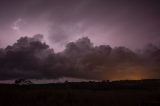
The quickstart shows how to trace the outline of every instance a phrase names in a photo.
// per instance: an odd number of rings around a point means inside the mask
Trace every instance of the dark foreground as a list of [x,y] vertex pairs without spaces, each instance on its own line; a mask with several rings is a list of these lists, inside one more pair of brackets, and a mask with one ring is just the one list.
[[84,89],[80,87],[70,87],[66,84],[56,84],[36,85],[25,85],[21,86],[17,85],[7,85],[1,84],[0,87],[0,106],[160,106],[159,102],[160,100],[160,90],[159,88],[153,89],[147,89],[145,88],[141,89],[129,88],[131,89],[125,88],[126,89],[120,87],[120,89],[113,87],[111,88],[113,89],[88,89]]

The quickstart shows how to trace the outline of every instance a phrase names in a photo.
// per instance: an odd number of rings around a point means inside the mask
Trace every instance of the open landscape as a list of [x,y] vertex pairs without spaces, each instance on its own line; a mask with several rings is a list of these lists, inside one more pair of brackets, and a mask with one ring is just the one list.
[[63,83],[41,84],[21,85],[9,84],[1,84],[0,87],[0,105],[3,106],[159,106],[160,104],[160,82],[157,82],[157,80],[152,80],[154,81],[144,81],[143,83],[140,81],[129,81],[107,82],[67,82]]
[[0,0],[0,106],[160,106],[160,0]]

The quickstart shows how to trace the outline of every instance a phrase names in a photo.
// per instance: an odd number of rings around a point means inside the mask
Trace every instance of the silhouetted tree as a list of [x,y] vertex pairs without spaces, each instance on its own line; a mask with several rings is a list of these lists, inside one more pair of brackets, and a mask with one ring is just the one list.
[[30,80],[24,79],[17,79],[16,81],[15,79],[15,84],[18,85],[28,85],[33,84]]

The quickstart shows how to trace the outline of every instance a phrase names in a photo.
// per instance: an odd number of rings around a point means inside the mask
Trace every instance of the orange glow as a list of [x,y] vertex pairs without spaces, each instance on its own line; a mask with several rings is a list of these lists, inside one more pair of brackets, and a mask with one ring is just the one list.
[[[102,75],[104,79],[115,80],[138,80],[150,78],[149,77],[147,73],[148,73],[148,70],[142,66],[125,66],[125,68],[122,68],[116,67],[117,70],[116,71],[114,70],[113,69],[112,73],[108,73],[107,72],[105,77],[105,75]],[[109,76],[107,76],[107,75],[111,75]]]
[[139,80],[144,78],[143,74],[142,76],[141,73],[134,73],[130,72],[132,73],[124,73],[122,74],[118,73],[118,75],[113,75],[111,79],[112,80]]

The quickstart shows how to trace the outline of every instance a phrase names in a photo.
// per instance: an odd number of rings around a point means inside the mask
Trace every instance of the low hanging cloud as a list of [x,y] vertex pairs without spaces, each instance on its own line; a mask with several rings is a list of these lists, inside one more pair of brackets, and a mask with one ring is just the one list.
[[6,79],[28,78],[39,79],[51,79],[64,77],[68,77],[88,79],[101,79],[99,80],[106,79],[113,80],[128,79],[132,79],[155,78],[160,78],[160,67],[159,69],[160,61],[160,48],[154,45],[148,45],[145,49],[138,52],[135,52],[125,47],[116,47],[112,48],[111,46],[107,45],[94,46],[88,37],[81,38],[74,42],[69,42],[66,46],[64,51],[58,53],[54,53],[54,50],[47,45],[43,40],[43,35],[38,34],[32,37],[22,37],[18,39],[16,43],[5,48],[0,48],[0,76],[1,80]]

